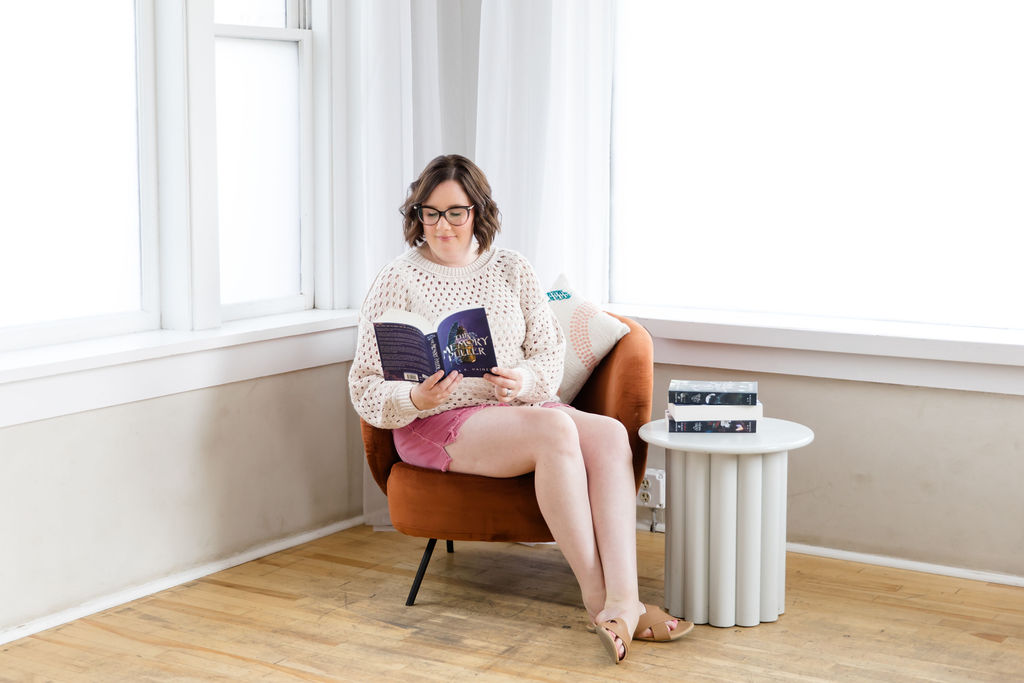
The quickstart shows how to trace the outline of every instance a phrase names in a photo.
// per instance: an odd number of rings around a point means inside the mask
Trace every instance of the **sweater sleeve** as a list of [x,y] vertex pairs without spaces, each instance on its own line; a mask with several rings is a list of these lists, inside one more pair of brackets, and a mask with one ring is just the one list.
[[367,422],[376,427],[387,429],[399,428],[413,421],[420,413],[409,397],[414,383],[403,381],[389,381],[384,379],[372,322],[390,308],[404,309],[407,292],[402,280],[391,267],[386,267],[378,276],[366,297],[359,314],[357,346],[349,375],[350,396],[356,412]]
[[520,257],[520,299],[526,328],[523,346],[523,359],[516,366],[524,371],[523,385],[518,398],[523,403],[537,403],[553,400],[556,396],[562,379],[566,343],[562,329],[548,303],[547,297],[540,285],[534,269],[524,257]]

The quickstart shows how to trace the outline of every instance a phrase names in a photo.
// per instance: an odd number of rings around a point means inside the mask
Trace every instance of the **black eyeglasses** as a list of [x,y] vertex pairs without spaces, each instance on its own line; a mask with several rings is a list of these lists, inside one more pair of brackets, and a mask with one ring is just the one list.
[[424,225],[431,226],[438,224],[441,218],[444,217],[450,226],[460,226],[466,223],[469,217],[471,211],[476,205],[466,206],[454,206],[442,211],[430,206],[422,205],[414,205],[413,209],[419,219]]

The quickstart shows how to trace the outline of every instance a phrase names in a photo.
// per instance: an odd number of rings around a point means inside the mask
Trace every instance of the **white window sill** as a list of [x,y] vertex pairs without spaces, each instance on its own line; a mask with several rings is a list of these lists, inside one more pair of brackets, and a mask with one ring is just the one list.
[[674,309],[609,303],[605,309],[629,317],[646,327],[654,339],[655,362],[662,363],[962,390],[1024,395],[1024,331],[979,329],[900,323],[874,322],[687,309]]
[[230,322],[217,329],[197,332],[155,331],[10,352],[0,354],[0,427],[2,427],[264,376],[352,360],[355,349],[357,312],[352,310],[309,311]]
[[[0,428],[175,393],[351,360],[356,346],[356,310],[322,311],[317,310],[227,323],[219,329],[195,332],[154,331],[0,354]],[[655,308],[615,304],[606,309],[633,318],[652,333],[658,363],[1024,395],[1024,332],[979,330],[878,323],[873,329],[855,328],[851,321],[833,320],[827,330],[821,319],[782,318],[710,311]]]

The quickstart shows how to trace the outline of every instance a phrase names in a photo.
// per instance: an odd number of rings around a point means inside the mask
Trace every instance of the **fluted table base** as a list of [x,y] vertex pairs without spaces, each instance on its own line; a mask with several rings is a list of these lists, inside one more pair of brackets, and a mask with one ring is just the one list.
[[765,454],[712,454],[696,452],[666,451],[667,501],[665,595],[669,612],[695,623],[725,627],[737,625],[750,626],[777,620],[785,609],[786,475],[788,451]]
[[768,418],[758,422],[758,434],[699,435],[667,434],[663,420],[646,424],[639,433],[647,442],[666,447],[666,507],[665,602],[669,613],[696,623],[721,627],[748,626],[775,621],[785,610],[785,591],[787,472],[789,450],[811,443],[814,432],[800,424]]

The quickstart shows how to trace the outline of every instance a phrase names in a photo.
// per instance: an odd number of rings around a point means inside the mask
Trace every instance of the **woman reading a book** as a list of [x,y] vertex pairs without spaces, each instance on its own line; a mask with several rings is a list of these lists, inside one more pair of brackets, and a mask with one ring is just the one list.
[[[556,394],[562,377],[565,339],[530,264],[518,253],[492,246],[499,227],[499,213],[482,170],[465,157],[452,155],[435,158],[411,185],[403,210],[405,238],[411,249],[380,271],[361,308],[358,346],[349,377],[352,400],[360,416],[374,426],[393,430],[396,449],[403,460],[422,467],[494,477],[513,477],[535,471],[536,493],[542,514],[580,585],[584,605],[613,661],[625,659],[631,639],[673,640],[693,626],[639,601],[635,536],[635,495],[631,452],[624,427],[613,418],[585,413],[558,401]],[[482,378],[463,377],[458,371],[438,371],[421,383],[384,380],[372,322],[390,309],[410,311],[432,321],[451,311],[472,307],[486,308],[497,366]]]

